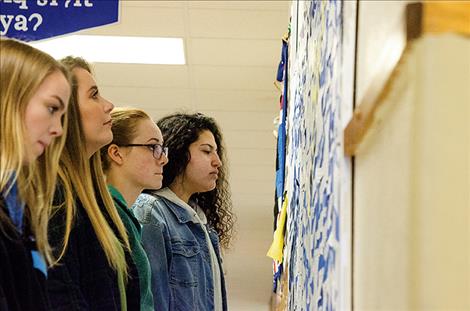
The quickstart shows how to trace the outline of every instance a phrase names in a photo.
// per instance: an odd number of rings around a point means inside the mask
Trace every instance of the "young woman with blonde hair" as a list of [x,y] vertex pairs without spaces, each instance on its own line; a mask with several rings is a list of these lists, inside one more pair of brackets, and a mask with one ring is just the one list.
[[113,141],[101,150],[103,166],[107,179],[108,186],[115,202],[116,207],[128,232],[132,256],[137,267],[140,284],[141,300],[141,310],[154,310],[154,304],[151,286],[150,264],[141,243],[141,227],[131,208],[138,195],[145,189],[157,189],[161,188],[163,177],[163,167],[168,161],[167,154],[167,148],[163,147],[163,138],[160,130],[148,115],[143,110],[132,108],[116,108],[111,114],[113,122]]
[[0,265],[0,310],[48,310],[47,298],[45,292],[46,262],[52,262],[51,252],[47,237],[48,222],[56,180],[59,158],[64,144],[67,120],[63,118],[68,105],[71,89],[68,72],[64,67],[50,56],[24,43],[10,39],[0,38]]
[[110,113],[114,106],[101,95],[88,63],[80,58],[67,57],[61,61],[73,74],[73,84],[69,118],[69,130],[65,147],[60,159],[59,184],[55,200],[57,207],[51,221],[50,237],[59,258],[57,264],[50,270],[47,287],[52,307],[51,310],[73,310],[77,309],[98,310],[138,310],[140,300],[138,280],[126,277],[137,273],[129,252],[129,243],[126,230],[116,210],[106,185],[101,164],[99,149],[112,141],[113,135],[111,129],[112,123]]

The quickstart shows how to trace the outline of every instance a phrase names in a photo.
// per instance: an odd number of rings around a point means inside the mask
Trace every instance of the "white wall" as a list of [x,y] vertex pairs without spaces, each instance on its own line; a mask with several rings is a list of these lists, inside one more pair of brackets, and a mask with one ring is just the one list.
[[[340,217],[340,240],[341,242],[339,251],[340,255],[339,266],[340,273],[339,274],[340,297],[339,310],[351,310],[352,304],[352,288],[351,284],[352,276],[352,198],[351,194],[352,188],[352,165],[350,157],[343,157],[340,162],[340,168],[342,176],[341,180]],[[343,97],[340,115],[342,129],[346,127],[348,122],[352,115],[353,108],[354,80],[354,71],[356,36],[356,25],[357,3],[353,1],[345,1],[343,4],[343,39],[342,44],[343,48],[342,57],[342,78],[341,80]],[[341,146],[344,147],[344,141],[341,137]]]
[[416,121],[416,133],[414,145],[413,159],[416,170],[413,187],[412,215],[413,231],[412,249],[414,278],[412,306],[424,310],[470,310],[470,236],[469,165],[468,160],[470,147],[468,127],[470,112],[470,39],[454,35],[426,36],[417,46],[419,81]]
[[[410,303],[410,287],[413,281],[410,252],[412,236],[411,207],[414,170],[412,160],[413,137],[412,136],[415,111],[414,102],[415,98],[413,78],[402,77],[397,83],[401,86],[383,105],[384,109],[378,112],[376,122],[366,138],[355,161],[355,174],[354,269],[354,310],[407,310]],[[413,68],[406,67],[402,70],[413,76]]]
[[[470,310],[470,231],[469,205],[470,145],[469,117],[470,95],[470,39],[451,35],[422,38],[416,42],[408,55],[390,95],[382,104],[372,128],[360,149],[355,161],[354,278],[354,310]],[[358,68],[358,103],[366,93],[366,89],[375,82],[373,72],[378,72],[381,50],[396,38],[405,38],[402,27],[387,28],[399,19],[404,23],[404,3],[361,3]],[[375,29],[368,27],[378,18],[382,19]],[[395,40],[397,50],[403,40]]]
[[[409,303],[410,266],[409,245],[401,242],[409,240],[410,233],[409,206],[401,202],[410,202],[411,172],[410,150],[413,142],[409,134],[412,128],[413,102],[413,93],[402,89],[398,95],[401,100],[391,103],[392,99],[382,105],[390,107],[389,111],[381,111],[381,115],[386,115],[387,122],[380,122],[381,116],[365,139],[355,159],[354,190],[353,255],[353,310],[404,310]],[[356,105],[359,105],[371,89],[380,90],[400,56],[406,44],[405,21],[405,11],[406,3],[401,1],[360,1],[359,6],[359,21],[357,66]]]

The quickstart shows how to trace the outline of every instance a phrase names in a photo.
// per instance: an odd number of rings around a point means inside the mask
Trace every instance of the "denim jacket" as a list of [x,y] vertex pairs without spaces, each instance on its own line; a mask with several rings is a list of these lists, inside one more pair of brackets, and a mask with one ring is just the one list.
[[[149,258],[152,271],[152,288],[156,311],[214,311],[214,288],[209,249],[205,233],[200,223],[192,222],[193,216],[186,209],[171,201],[161,196],[155,195],[141,194],[133,206],[136,217],[142,224],[142,242]],[[220,253],[218,235],[212,228],[208,227],[208,234],[215,251],[220,269],[222,302],[222,310],[227,311],[227,301],[224,278]]]

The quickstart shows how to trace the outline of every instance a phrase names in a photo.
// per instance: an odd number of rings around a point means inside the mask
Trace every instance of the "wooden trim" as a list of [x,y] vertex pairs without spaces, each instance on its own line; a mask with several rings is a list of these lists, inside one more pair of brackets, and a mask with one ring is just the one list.
[[354,156],[364,137],[373,123],[375,111],[387,97],[395,81],[402,63],[410,47],[412,41],[420,37],[426,33],[438,34],[451,32],[463,35],[470,36],[470,2],[446,1],[437,1],[435,2],[413,3],[406,6],[407,38],[408,42],[401,56],[381,90],[377,96],[377,91],[378,87],[372,84],[363,100],[355,109],[352,118],[344,130],[344,153],[348,156]]
[[[382,102],[387,98],[398,75],[401,67],[410,49],[408,43],[400,58],[391,73],[379,94],[374,98],[366,94],[359,107],[356,108],[350,121],[344,131],[344,139],[345,143],[344,150],[345,155],[350,156],[355,155],[356,151],[373,122],[374,118],[375,112]],[[375,92],[377,88],[373,88]]]
[[433,34],[450,32],[465,35],[470,35],[470,2],[458,1],[435,1],[431,2],[425,2],[423,8],[422,28],[424,33],[433,33]]
[[422,33],[422,21],[423,3],[413,3],[406,6],[406,12],[407,34],[407,41],[413,40],[420,37]]

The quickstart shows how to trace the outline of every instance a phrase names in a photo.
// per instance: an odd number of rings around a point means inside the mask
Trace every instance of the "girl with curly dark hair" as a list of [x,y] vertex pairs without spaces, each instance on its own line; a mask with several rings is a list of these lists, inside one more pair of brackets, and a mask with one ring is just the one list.
[[134,212],[143,225],[142,240],[150,260],[152,271],[152,280],[155,308],[159,310],[227,310],[227,303],[221,257],[219,245],[228,249],[233,229],[233,215],[231,211],[231,200],[227,180],[224,149],[221,132],[214,119],[199,113],[194,114],[176,113],[161,119],[156,123],[162,132],[165,145],[169,150],[169,162],[166,166],[163,175],[163,189],[139,196],[134,206]]

